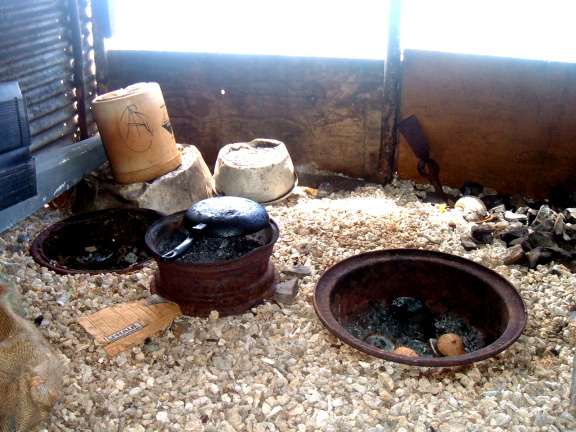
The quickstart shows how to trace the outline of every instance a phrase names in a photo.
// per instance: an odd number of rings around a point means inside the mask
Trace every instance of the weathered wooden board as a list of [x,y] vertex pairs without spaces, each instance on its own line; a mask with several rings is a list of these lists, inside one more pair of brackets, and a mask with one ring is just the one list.
[[229,143],[249,141],[255,138],[273,138],[285,143],[295,163],[313,162],[319,168],[343,173],[356,177],[366,177],[375,174],[378,159],[382,105],[383,61],[363,60],[227,55],[187,53],[127,52],[109,52],[109,67],[111,90],[141,81],[156,81],[161,86],[177,141],[197,146],[209,166],[214,164],[220,148]]
[[[425,133],[431,148],[431,156],[441,167],[440,178],[443,185],[459,188],[466,180],[474,180],[505,194],[521,193],[534,198],[544,198],[554,185],[576,186],[576,64],[561,63],[420,51],[406,51],[404,55],[401,120],[413,114],[417,117]],[[397,167],[399,177],[426,183],[416,170],[417,160],[402,136],[399,141]]]

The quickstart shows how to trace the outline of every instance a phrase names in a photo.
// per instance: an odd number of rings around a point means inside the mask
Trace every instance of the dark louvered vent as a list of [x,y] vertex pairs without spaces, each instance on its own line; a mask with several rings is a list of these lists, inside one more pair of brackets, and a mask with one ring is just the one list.
[[0,2],[0,82],[17,81],[27,101],[33,151],[50,144],[68,144],[94,134],[96,130],[89,108],[89,102],[95,97],[96,85],[93,57],[91,23],[89,16],[90,0],[8,0]]

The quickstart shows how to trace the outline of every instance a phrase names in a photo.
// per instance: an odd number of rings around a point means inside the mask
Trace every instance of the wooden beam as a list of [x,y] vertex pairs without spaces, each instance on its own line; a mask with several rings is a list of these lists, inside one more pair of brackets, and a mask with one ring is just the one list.
[[380,148],[377,169],[375,177],[375,181],[384,184],[391,180],[394,173],[396,149],[398,140],[397,135],[397,126],[400,108],[401,92],[402,68],[400,42],[401,0],[391,0],[388,33],[388,47],[384,70],[383,107],[381,122],[381,129]]

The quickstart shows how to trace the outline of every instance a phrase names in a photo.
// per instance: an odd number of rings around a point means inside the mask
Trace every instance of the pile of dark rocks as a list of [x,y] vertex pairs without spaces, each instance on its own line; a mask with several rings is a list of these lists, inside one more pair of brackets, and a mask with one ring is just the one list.
[[[475,196],[482,200],[488,209],[487,218],[472,226],[469,237],[461,238],[461,244],[467,250],[478,248],[483,244],[491,244],[495,236],[505,242],[508,247],[504,264],[509,265],[517,264],[529,266],[531,268],[554,261],[572,272],[576,272],[576,194],[562,186],[554,187],[548,199],[537,201],[529,201],[520,194],[511,196],[492,194],[484,194],[485,188],[481,185],[472,181],[466,183],[461,189],[461,194]],[[508,225],[499,224],[498,234],[487,221],[506,221]]]

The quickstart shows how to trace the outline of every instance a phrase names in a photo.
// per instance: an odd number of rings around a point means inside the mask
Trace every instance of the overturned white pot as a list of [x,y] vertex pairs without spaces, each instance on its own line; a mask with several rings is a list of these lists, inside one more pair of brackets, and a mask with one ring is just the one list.
[[284,143],[270,139],[256,139],[250,142],[229,144],[220,149],[216,163],[213,178],[213,188],[218,195],[237,196],[244,197],[262,203],[272,202],[284,198],[290,194],[296,184],[296,177],[292,161]]

